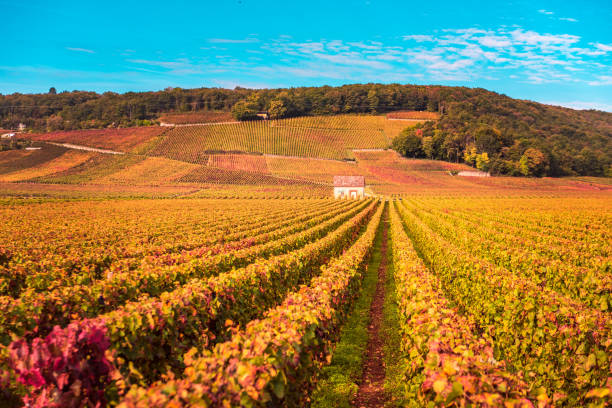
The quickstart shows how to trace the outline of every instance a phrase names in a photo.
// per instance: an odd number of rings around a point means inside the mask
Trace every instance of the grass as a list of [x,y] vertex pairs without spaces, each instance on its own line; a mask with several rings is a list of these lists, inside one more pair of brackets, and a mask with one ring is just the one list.
[[378,279],[378,269],[382,259],[381,254],[383,223],[387,222],[384,217],[379,227],[373,246],[372,255],[363,279],[361,292],[341,332],[339,340],[334,351],[331,364],[322,370],[317,387],[312,396],[312,408],[332,407],[349,408],[358,390],[357,382],[361,380],[364,359],[368,342],[368,326],[370,318],[370,310]]

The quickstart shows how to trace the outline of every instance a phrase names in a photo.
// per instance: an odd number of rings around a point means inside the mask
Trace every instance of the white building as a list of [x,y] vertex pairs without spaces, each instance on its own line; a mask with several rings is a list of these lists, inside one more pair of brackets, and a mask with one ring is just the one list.
[[490,173],[486,172],[478,171],[460,171],[456,174],[459,176],[470,177],[490,177]]
[[344,198],[359,199],[365,197],[365,176],[334,176],[333,180],[334,184],[334,198]]
[[15,137],[16,134],[14,133],[5,133],[1,135],[0,134],[0,138],[5,139],[9,139]]

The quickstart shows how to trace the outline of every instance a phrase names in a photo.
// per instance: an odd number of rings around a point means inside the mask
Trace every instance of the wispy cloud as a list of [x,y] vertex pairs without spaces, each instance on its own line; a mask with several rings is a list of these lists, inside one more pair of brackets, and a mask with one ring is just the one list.
[[546,101],[542,103],[551,105],[560,106],[580,110],[587,110],[592,109],[604,111],[608,112],[612,112],[612,104],[597,102],[575,101],[564,102],[552,101]]
[[592,43],[587,46],[581,44],[581,36],[564,33],[560,34],[542,33],[515,26],[488,30],[478,28],[448,29],[442,30],[435,35],[426,35],[416,34],[404,36],[404,40],[411,40],[413,45],[405,52],[417,63],[432,74],[440,74],[460,70],[470,78],[484,78],[488,70],[509,70],[517,80],[537,84],[561,82],[580,82],[593,85],[606,83],[594,77],[607,66],[604,62],[595,60],[612,50],[612,46],[600,43]]
[[433,41],[433,37],[429,35],[407,35],[402,37],[405,40],[413,40],[419,42]]
[[77,52],[88,53],[92,54],[96,52],[90,49],[81,48],[73,47],[66,47],[67,50],[73,51]]
[[223,44],[241,44],[256,43],[260,41],[257,38],[253,37],[247,37],[249,38],[239,39],[214,38],[208,39],[209,44],[210,43]]
[[594,45],[596,48],[605,52],[612,52],[612,45],[605,44],[599,43],[595,43]]
[[541,10],[538,10],[538,13],[545,15],[552,19],[557,20],[571,22],[578,22],[578,20],[570,17],[556,17],[554,12],[547,10],[543,9],[539,9]]
[[598,75],[596,79],[590,82],[589,81],[589,85],[595,86],[599,86],[612,85],[612,76],[610,75]]
[[[203,66],[192,62],[186,58],[180,58],[172,61],[160,60],[130,59],[127,60],[128,62],[139,65],[145,65],[145,66],[162,68],[164,73],[171,75],[185,75],[202,74],[204,71]],[[137,70],[145,70],[148,72],[160,72],[153,69],[148,69],[141,67],[136,67]]]
[[415,82],[474,84],[483,81],[511,80],[515,83],[538,84],[580,84],[584,86],[610,86],[609,71],[612,45],[600,42],[587,43],[579,36],[568,33],[551,33],[528,30],[518,26],[504,27],[485,29],[478,27],[438,30],[426,33],[409,33],[399,38],[370,41],[327,39],[299,41],[285,35],[260,41],[251,35],[242,40],[214,39],[208,41],[229,44],[253,44],[244,48],[223,47],[212,44],[202,48],[203,55],[178,58],[137,58],[133,56],[125,61],[133,65],[129,69],[150,70],[161,75],[220,75],[219,79],[241,78],[241,83],[257,84],[278,83],[281,77],[291,85],[295,78],[305,78],[309,81],[352,82]]

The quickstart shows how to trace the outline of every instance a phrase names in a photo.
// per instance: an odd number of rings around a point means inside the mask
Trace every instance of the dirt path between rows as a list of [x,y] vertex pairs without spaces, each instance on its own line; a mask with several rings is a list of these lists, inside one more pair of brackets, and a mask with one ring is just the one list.
[[358,408],[384,407],[386,396],[384,389],[385,369],[383,356],[384,340],[381,336],[380,330],[383,320],[383,312],[385,293],[385,287],[387,268],[387,239],[388,229],[387,216],[383,221],[383,226],[381,252],[381,260],[378,272],[378,280],[374,296],[370,310],[370,322],[368,328],[368,337],[369,337],[364,365],[362,378],[356,398],[352,405]]

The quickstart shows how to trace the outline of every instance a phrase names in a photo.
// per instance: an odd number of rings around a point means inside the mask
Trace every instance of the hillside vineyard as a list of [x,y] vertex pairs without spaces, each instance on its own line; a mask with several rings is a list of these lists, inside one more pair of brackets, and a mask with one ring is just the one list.
[[[3,206],[0,234],[4,243],[0,257],[0,321],[2,406],[72,406],[76,404],[129,407],[196,406],[324,406],[330,397],[326,372],[335,366],[355,320],[352,309],[365,296],[383,231],[389,240],[386,297],[394,300],[395,325],[386,326],[396,359],[385,366],[384,386],[391,406],[447,405],[528,406],[606,406],[610,401],[611,302],[610,241],[612,215],[609,198],[557,196],[467,198],[440,194],[393,199],[337,200],[322,198],[146,199],[27,203]],[[347,404],[356,395],[348,391]]]
[[[139,407],[312,407],[600,407],[612,405],[611,359],[612,185],[606,177],[509,177],[486,173],[489,155],[474,145],[461,163],[458,145],[446,144],[440,129],[448,129],[451,113],[408,111],[369,115],[343,114],[237,121],[227,112],[164,112],[164,124],[138,127],[22,133],[16,141],[6,139],[0,152],[0,376],[0,407]],[[343,176],[364,181],[364,199],[334,199],[334,187]],[[519,151],[508,153],[528,175],[543,170],[542,156],[532,149],[523,159]],[[440,161],[435,151],[455,149],[452,160]],[[499,133],[480,132],[486,141]]]

